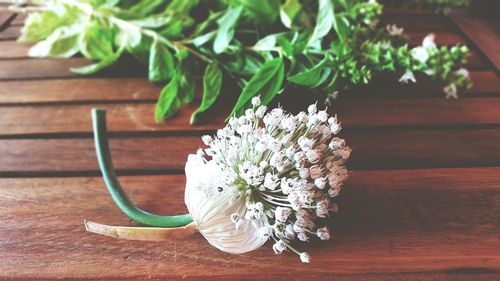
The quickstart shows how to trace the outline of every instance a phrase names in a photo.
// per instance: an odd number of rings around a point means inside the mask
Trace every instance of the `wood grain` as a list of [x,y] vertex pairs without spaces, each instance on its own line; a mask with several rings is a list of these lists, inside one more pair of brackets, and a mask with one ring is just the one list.
[[16,15],[12,12],[7,10],[1,9],[0,12],[0,32],[4,29],[15,16]]
[[[354,170],[401,168],[446,167],[500,166],[500,151],[497,146],[500,141],[500,129],[465,129],[449,130],[400,130],[396,131],[376,130],[347,131],[342,134],[353,150],[348,167]],[[61,139],[8,139],[0,140],[0,175],[8,176],[91,174],[97,174],[98,169],[93,140],[89,138],[65,138]],[[127,173],[139,171],[160,172],[178,172],[182,170],[188,155],[195,152],[202,144],[199,136],[136,136],[130,137],[111,138],[111,148],[116,169]]]
[[[199,101],[182,109],[179,115],[159,125],[153,124],[154,103],[161,88],[146,81],[143,70],[129,72],[128,60],[119,66],[121,78],[110,72],[91,77],[73,75],[67,68],[90,63],[82,58],[63,60],[26,59],[27,45],[15,43],[22,23],[21,14],[10,23],[15,25],[0,31],[0,280],[166,280],[463,280],[500,280],[499,230],[500,212],[500,79],[492,63],[485,59],[478,37],[463,35],[448,17],[427,12],[388,8],[380,24],[395,23],[411,33],[411,44],[418,44],[429,31],[436,32],[439,44],[450,45],[466,41],[473,49],[468,65],[475,85],[472,90],[461,94],[459,100],[445,100],[441,91],[442,86],[420,77],[417,84],[404,86],[397,83],[398,75],[378,76],[368,85],[343,94],[332,106],[345,128],[342,133],[353,150],[348,166],[350,178],[339,200],[340,212],[330,220],[335,239],[327,242],[313,241],[306,246],[314,262],[306,266],[293,254],[274,255],[271,243],[256,251],[238,256],[223,253],[210,246],[201,235],[159,243],[122,241],[83,232],[83,219],[90,219],[107,224],[134,225],[115,207],[106,191],[98,169],[90,125],[90,108],[106,107],[112,136],[111,147],[116,168],[126,189],[134,201],[147,210],[163,214],[179,214],[187,212],[183,202],[185,159],[201,145],[200,135],[221,127],[237,91],[226,86],[220,101],[201,126],[188,127],[188,117]],[[302,108],[319,97],[290,86],[288,93],[277,100],[285,107]]]
[[[224,120],[229,114],[231,105],[219,105],[218,114],[205,115],[199,125],[189,126],[189,118],[199,104],[199,100],[194,103],[186,106],[174,117],[167,120],[161,124],[156,124],[153,119],[155,106],[153,102],[143,103],[72,105],[56,105],[10,106],[2,108],[2,113],[0,117],[0,136],[58,133],[91,133],[90,112],[92,108],[105,108],[108,112],[108,120],[110,131],[117,132],[139,132],[143,131],[178,132],[216,130],[224,126]],[[500,125],[500,97],[477,98],[473,99],[462,98],[454,100],[439,98],[420,98],[409,101],[405,99],[340,99],[334,102],[330,109],[330,114],[338,114],[343,126],[348,129],[384,126],[422,126],[469,125]],[[289,106],[295,105],[288,101]]]
[[14,40],[18,38],[20,36],[21,32],[21,26],[9,26],[0,32],[0,40]]
[[[91,278],[95,280],[132,280],[171,278],[189,280],[201,278],[205,280],[259,279],[338,280],[354,279],[373,280],[401,279],[416,280],[442,279],[459,280],[492,280],[498,278],[500,259],[497,253],[500,241],[496,235],[498,229],[500,194],[499,168],[484,169],[454,169],[353,172],[339,200],[340,211],[332,220],[335,239],[327,242],[314,241],[306,246],[314,262],[307,265],[301,264],[297,256],[290,253],[274,256],[270,243],[253,252],[238,256],[223,253],[212,247],[199,235],[180,240],[168,241],[159,243],[126,241],[85,233],[82,223],[85,218],[105,223],[126,225],[130,223],[114,205],[105,190],[102,180],[98,178],[62,178],[0,179],[0,205],[9,207],[0,209],[0,218],[4,223],[0,228],[0,243],[2,251],[0,262],[0,278],[35,279],[78,278]],[[125,187],[135,202],[147,210],[164,214],[182,213],[186,211],[183,202],[184,176],[121,177]]]
[[90,64],[90,62],[83,58],[73,58],[69,59],[31,59],[9,60],[0,60],[0,80],[22,79],[31,78],[52,78],[73,77],[77,75],[70,71],[70,67],[78,67]]
[[500,40],[500,26],[497,19],[479,19],[465,12],[454,11],[456,12],[451,13],[451,19],[465,35],[468,38],[483,52],[495,68],[497,72],[500,71],[500,53],[498,50],[498,43]]
[[[91,80],[82,77],[73,79],[28,80],[12,81],[0,81],[0,105],[14,104],[61,103],[84,103],[104,101],[151,101],[155,101],[162,86],[156,86],[151,84],[143,78],[95,78]],[[399,77],[393,76],[391,77],[379,77],[374,79],[369,86],[357,88],[351,92],[341,95],[342,99],[348,98],[407,97],[437,97],[442,98],[443,94],[439,86],[428,82],[424,79],[419,79],[418,84],[402,85],[396,82]],[[500,78],[492,71],[472,71],[470,76],[475,85],[469,92],[460,94],[460,96],[495,95],[500,94]]]
[[[45,103],[59,103],[70,102],[74,103],[108,101],[156,101],[159,93],[163,87],[151,84],[145,77],[135,78],[96,78],[90,79],[80,76],[79,78],[73,79],[28,80],[18,81],[0,81],[0,104],[22,104]],[[17,94],[13,95],[14,91]]]

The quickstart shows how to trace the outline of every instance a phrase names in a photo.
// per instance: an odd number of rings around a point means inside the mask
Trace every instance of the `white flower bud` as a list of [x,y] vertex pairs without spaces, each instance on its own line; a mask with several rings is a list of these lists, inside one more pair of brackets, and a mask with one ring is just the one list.
[[212,141],[212,137],[208,135],[204,135],[203,137],[202,135],[202,140],[205,145],[209,145]]
[[324,177],[320,177],[315,179],[314,184],[320,189],[324,189],[326,185],[326,179]]
[[307,168],[302,168],[298,170],[299,172],[299,174],[300,178],[304,179],[308,179],[310,175],[309,169]]
[[267,173],[264,180],[264,187],[265,187],[271,190],[275,190],[276,187],[280,184],[278,176],[270,173]]
[[282,191],[285,195],[290,193],[292,189],[292,185],[291,187],[289,180],[286,178],[282,178],[281,181],[280,186]]
[[287,248],[285,243],[281,240],[280,240],[273,245],[273,249],[275,253],[276,254],[280,254]]
[[300,259],[303,263],[310,263],[311,259],[308,253],[304,252],[299,255]]
[[261,103],[260,97],[258,96],[254,97],[253,97],[251,101],[252,105],[255,106],[259,106]]
[[337,137],[334,137],[329,144],[329,148],[333,150],[341,149],[345,147],[345,140],[341,139]]
[[289,239],[290,240],[294,240],[295,238],[295,233],[293,229],[293,225],[292,224],[288,224],[285,228],[285,233],[284,231],[285,238]]
[[314,145],[314,140],[308,138],[304,136],[300,136],[302,137],[299,137],[298,141],[297,141],[299,145],[303,151],[307,151],[311,149]]
[[446,98],[458,98],[456,85],[452,83],[453,84],[450,84],[443,89],[446,95]]
[[306,232],[298,232],[297,237],[300,241],[309,241],[309,237],[304,233]]
[[306,152],[306,156],[311,163],[313,164],[317,164],[319,161],[321,157],[321,154],[315,149],[311,149],[313,150],[309,150]]
[[435,35],[434,33],[430,33],[423,39],[422,43],[422,47],[428,50],[431,49],[435,48],[437,47],[435,43]]
[[318,228],[318,229],[316,233],[318,237],[322,240],[329,240],[330,238],[330,234],[328,229],[326,228],[328,227],[326,227]]
[[310,177],[313,179],[315,179],[322,176],[322,168],[318,165],[314,165],[309,168],[310,173]]
[[410,81],[414,83],[416,82],[415,76],[414,75],[412,71],[408,70],[403,75],[399,80],[400,83],[406,84]]
[[326,122],[328,118],[328,114],[327,114],[326,110],[322,110],[324,111],[319,111],[317,115],[317,118],[320,120],[318,121],[325,122]]
[[290,208],[278,206],[275,211],[275,217],[277,221],[282,222],[286,222],[292,211]]
[[426,63],[429,58],[429,54],[427,49],[421,46],[417,47],[416,47],[411,50],[411,54],[414,59],[422,63]]
[[328,192],[329,196],[333,198],[333,197],[337,197],[338,196],[340,192],[340,188],[335,188],[333,187],[329,189]]
[[321,218],[326,218],[328,215],[328,201],[322,200],[324,201],[317,202],[316,209],[316,215]]
[[309,114],[313,114],[317,112],[317,108],[316,104],[311,104],[310,106],[309,104],[308,111]]
[[265,106],[261,106],[256,110],[255,115],[257,118],[261,118],[264,117],[266,110],[267,112],[267,107]]

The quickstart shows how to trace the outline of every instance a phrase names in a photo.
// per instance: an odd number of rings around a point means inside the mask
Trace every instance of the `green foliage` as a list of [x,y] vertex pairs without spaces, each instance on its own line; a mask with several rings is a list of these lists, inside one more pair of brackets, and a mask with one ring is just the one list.
[[[464,46],[440,47],[430,44],[410,48],[405,37],[394,30],[376,26],[383,7],[375,1],[347,0],[217,0],[210,1],[178,0],[85,0],[79,1],[53,0],[45,1],[39,12],[31,13],[27,18],[19,41],[38,42],[30,51],[30,55],[38,57],[69,57],[79,53],[94,62],[89,65],[71,70],[81,74],[94,74],[112,65],[125,53],[131,54],[140,62],[148,65],[148,77],[150,81],[164,85],[156,106],[155,118],[158,122],[175,114],[182,105],[193,101],[195,94],[195,77],[203,77],[203,95],[201,105],[191,117],[191,123],[195,123],[216,101],[220,93],[223,77],[234,80],[242,89],[231,114],[241,115],[250,105],[251,98],[260,95],[263,104],[267,104],[290,84],[304,86],[317,92],[332,93],[344,90],[361,83],[368,83],[375,74],[393,72],[407,75],[424,74],[452,88],[465,88],[471,85],[464,70],[458,70],[467,58],[468,51]],[[445,5],[456,6],[465,1],[416,0],[423,7],[441,8]]]

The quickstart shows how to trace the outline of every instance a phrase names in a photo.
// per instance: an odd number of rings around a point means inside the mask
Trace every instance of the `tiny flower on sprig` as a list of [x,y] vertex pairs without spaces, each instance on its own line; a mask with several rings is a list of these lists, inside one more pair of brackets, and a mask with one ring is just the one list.
[[244,198],[245,206],[228,217],[237,229],[249,223],[254,229],[253,234],[264,240],[271,239],[275,241],[273,249],[277,255],[288,249],[298,255],[302,262],[309,263],[311,258],[306,252],[299,251],[292,244],[293,240],[308,241],[313,237],[323,240],[329,240],[331,235],[327,227],[319,225],[322,220],[338,209],[332,199],[339,195],[342,184],[348,177],[344,162],[349,158],[351,150],[342,139],[335,135],[342,129],[336,117],[331,117],[325,110],[319,111],[314,103],[309,106],[307,112],[301,112],[296,115],[288,114],[281,108],[275,108],[267,112],[267,107],[261,104],[259,97],[253,97],[252,108],[246,110],[244,115],[230,118],[228,124],[213,137],[204,135],[202,139],[207,148],[199,150],[196,156],[204,162],[215,163],[222,174],[217,184],[208,186],[207,195],[230,188],[235,200]]

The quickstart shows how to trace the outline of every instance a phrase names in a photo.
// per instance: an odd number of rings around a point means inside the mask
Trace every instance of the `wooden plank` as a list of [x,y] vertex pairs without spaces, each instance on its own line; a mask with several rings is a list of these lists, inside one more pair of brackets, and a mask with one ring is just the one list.
[[0,12],[0,32],[5,28],[6,28],[10,21],[15,17],[15,13],[12,12],[8,10],[1,9]]
[[417,31],[435,32],[446,31],[454,31],[454,26],[446,16],[441,15],[433,13],[415,13],[410,10],[402,10],[384,9],[384,12],[381,18],[380,26],[384,26],[388,24],[395,24],[399,27],[403,27],[406,32]]
[[21,26],[10,26],[0,32],[0,40],[13,40],[17,39],[20,35]]
[[453,21],[458,27],[485,55],[496,69],[496,71],[500,71],[500,53],[498,49],[498,44],[500,41],[500,26],[497,19],[479,18],[471,15],[465,12],[455,11],[450,16]]
[[[9,207],[0,209],[0,247],[2,251],[0,262],[0,278],[12,280],[41,280],[89,278],[95,280],[146,280],[175,279],[192,280],[200,278],[204,280],[267,279],[292,280],[345,280],[349,279],[376,280],[493,280],[498,279],[500,259],[496,251],[500,245],[498,234],[500,182],[498,176],[500,168],[480,169],[407,170],[403,171],[362,171],[350,173],[351,178],[340,197],[340,212],[332,218],[335,240],[321,242],[314,240],[305,246],[297,242],[298,249],[307,249],[312,258],[312,264],[302,265],[296,255],[289,253],[274,255],[270,242],[256,251],[241,255],[230,255],[211,247],[201,235],[196,234],[189,238],[158,243],[119,240],[84,232],[82,219],[90,219],[104,223],[126,225],[130,222],[113,204],[100,178],[60,178],[0,179],[0,205]],[[142,176],[138,177],[122,177],[125,188],[136,203],[148,210],[164,214],[186,213],[183,202],[184,176]]]
[[[428,78],[424,76],[417,76],[417,83],[402,84],[396,82],[400,76],[394,75],[388,75],[381,77],[376,77],[366,85],[359,85],[340,96],[346,98],[366,98],[366,95],[373,98],[380,97],[387,97],[391,98],[398,97],[444,97],[443,89],[444,85]],[[473,83],[473,87],[469,90],[464,90],[458,93],[459,97],[468,97],[490,95],[495,95],[500,92],[500,79],[494,71],[470,71],[470,77]]]
[[[224,120],[229,114],[230,108],[229,104],[217,106],[212,112],[217,111],[217,114],[206,115],[206,121],[196,126],[189,126],[189,120],[191,115],[200,103],[196,102],[183,108],[177,116],[169,119],[162,124],[154,124],[154,103],[114,104],[56,105],[12,106],[2,108],[0,118],[0,131],[2,136],[56,133],[91,133],[90,112],[92,108],[105,108],[109,113],[109,126],[111,131],[118,132],[132,132],[151,131],[168,132],[216,130],[224,125]],[[485,97],[472,99],[462,98],[454,100],[441,98],[397,99],[339,99],[333,103],[331,114],[338,114],[343,126],[350,129],[361,127],[384,126],[439,126],[462,125],[500,125],[500,97]],[[286,108],[297,108],[296,99],[283,100],[282,105]]]
[[[342,134],[354,151],[347,167],[354,170],[369,169],[444,167],[500,166],[500,151],[498,147],[500,140],[500,129],[460,129],[458,130],[408,130],[394,131],[390,130],[346,131]],[[61,139],[0,139],[0,175],[5,176],[69,174],[97,174],[98,168],[92,138],[65,138]],[[201,146],[200,136],[151,136],[146,138],[137,136],[114,138],[110,141],[116,168],[123,172],[149,171],[154,172],[177,172],[183,169],[188,154],[193,153]]]
[[36,80],[10,81],[4,81],[0,82],[0,104],[40,103],[57,102],[75,102],[108,101],[156,101],[162,87],[150,83],[145,77],[137,78],[101,78],[89,79],[82,76],[82,78],[72,79]]
[[[76,103],[81,102],[118,101],[155,101],[162,87],[150,84],[145,78],[95,78],[91,80],[84,78],[77,79],[30,80],[14,81],[0,81],[0,104],[5,104],[61,103],[67,102]],[[443,93],[438,85],[430,85],[424,80],[419,80],[417,84],[403,85],[396,82],[398,78],[394,77],[378,78],[371,82],[369,86],[354,90],[350,93],[344,93],[341,98],[369,97],[373,98],[390,96],[395,97],[442,97]],[[461,97],[479,95],[494,95],[500,93],[500,79],[494,72],[482,71],[471,71],[471,78],[474,82],[474,88],[469,93],[460,93]]]
[[71,72],[69,68],[82,66],[90,63],[89,61],[83,58],[72,58],[68,59],[32,59],[10,60],[0,60],[0,80],[15,79],[38,78],[56,78],[73,77],[77,75]]
[[0,41],[0,59],[19,59],[28,58],[28,54],[29,48],[34,44],[28,43],[24,43],[13,41]]
[[461,36],[454,32],[442,32],[426,31],[424,32],[420,31],[418,32],[408,32],[409,40],[409,44],[413,46],[420,45],[422,44],[422,41],[428,34],[433,33],[435,34],[435,41],[437,45],[444,45],[446,46],[460,44],[466,44],[465,40]]
[[17,14],[15,18],[12,20],[11,25],[12,26],[20,26],[24,24],[24,20],[26,19],[26,15],[21,13],[19,14]]

